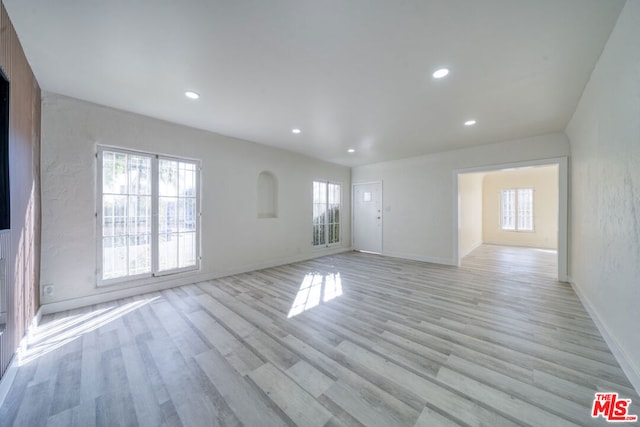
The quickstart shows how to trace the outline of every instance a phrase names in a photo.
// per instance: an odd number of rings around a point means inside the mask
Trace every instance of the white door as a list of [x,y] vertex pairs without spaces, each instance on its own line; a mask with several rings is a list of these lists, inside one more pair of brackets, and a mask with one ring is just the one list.
[[353,248],[356,250],[378,253],[382,253],[382,183],[378,182],[379,183],[353,184]]

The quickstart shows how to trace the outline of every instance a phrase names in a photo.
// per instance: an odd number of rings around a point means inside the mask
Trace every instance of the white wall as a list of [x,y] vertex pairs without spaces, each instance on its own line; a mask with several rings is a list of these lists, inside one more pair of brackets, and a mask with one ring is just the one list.
[[[487,173],[483,182],[483,216],[482,233],[484,242],[490,244],[509,245],[551,249],[557,249],[558,231],[558,196],[559,192],[558,177],[558,165],[512,169]],[[533,213],[534,227],[533,231],[520,232],[503,230],[500,222],[501,208],[501,190],[510,188],[533,188]]]
[[384,195],[383,254],[391,256],[455,265],[457,261],[455,254],[452,228],[457,216],[454,212],[453,197],[457,197],[457,189],[453,185],[453,175],[455,170],[567,156],[569,152],[568,141],[564,133],[541,136],[424,156],[357,167],[352,170],[352,183],[384,180]]
[[[350,169],[293,153],[145,117],[53,94],[45,94],[43,102],[42,137],[42,199],[43,219],[41,285],[54,284],[54,293],[42,301],[50,311],[109,299],[171,285],[155,279],[134,285],[144,285],[132,290],[131,284],[96,288],[96,148],[98,144],[200,159],[202,163],[202,267],[199,274],[191,274],[181,278],[183,283],[332,253],[350,248]],[[343,183],[343,246],[330,249],[312,249],[312,182],[316,178]],[[258,174],[265,170],[274,173],[278,183],[278,218],[258,218],[256,213]],[[181,276],[170,276],[171,281]],[[66,304],[51,304],[62,301]]]
[[570,272],[574,285],[590,307],[612,341],[633,370],[632,380],[640,391],[640,157],[640,10],[640,0],[627,2],[594,70],[566,132],[570,140],[572,159],[571,185]]
[[460,258],[464,257],[476,248],[483,243],[483,184],[485,173],[470,173],[459,175],[458,186],[458,194],[459,198],[458,209],[458,229]]

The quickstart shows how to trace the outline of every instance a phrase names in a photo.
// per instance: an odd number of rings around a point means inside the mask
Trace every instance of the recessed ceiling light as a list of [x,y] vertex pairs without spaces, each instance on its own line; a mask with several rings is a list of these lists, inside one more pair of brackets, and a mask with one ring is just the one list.
[[201,96],[197,93],[192,91],[187,91],[183,94],[185,94],[185,96],[191,99],[197,99]]
[[464,123],[465,126],[471,126],[476,124],[476,120],[472,120],[474,119],[470,120],[469,120],[465,122]]
[[354,153],[355,151],[355,149],[351,148],[347,150],[349,154],[350,153]]
[[449,70],[445,68],[442,68],[437,70],[433,73],[433,77],[438,79],[446,76],[449,74]]
[[294,130],[293,128],[291,132],[295,134],[300,134],[301,132],[301,130],[296,128]]

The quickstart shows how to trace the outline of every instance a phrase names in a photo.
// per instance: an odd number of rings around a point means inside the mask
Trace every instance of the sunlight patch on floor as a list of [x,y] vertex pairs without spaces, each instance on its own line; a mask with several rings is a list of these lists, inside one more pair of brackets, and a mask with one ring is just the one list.
[[315,272],[306,274],[302,282],[298,292],[287,317],[290,318],[295,316],[318,305],[322,302],[327,302],[342,295],[342,285],[340,273],[323,274]]
[[73,341],[78,338],[103,326],[160,298],[156,296],[119,306],[115,304],[110,307],[98,309],[85,314],[66,317],[40,325],[30,336],[27,348],[18,352],[18,367],[27,364]]

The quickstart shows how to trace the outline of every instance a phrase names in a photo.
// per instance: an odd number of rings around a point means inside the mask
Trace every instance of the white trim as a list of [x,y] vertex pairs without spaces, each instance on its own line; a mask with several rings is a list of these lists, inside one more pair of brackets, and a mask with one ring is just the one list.
[[217,272],[202,274],[194,274],[180,278],[172,277],[159,282],[142,286],[124,288],[111,291],[104,292],[100,294],[82,297],[56,302],[45,304],[41,306],[42,314],[49,314],[88,306],[112,301],[120,299],[181,286],[249,272],[308,260],[340,253],[351,251],[352,247],[331,247],[327,248],[322,248],[322,253],[317,252],[310,254],[286,258],[278,260],[244,266],[236,269],[222,270]]
[[[354,231],[355,227],[353,225],[355,222],[355,211],[354,207],[355,203],[355,186],[360,185],[380,185],[380,216],[381,221],[380,242],[381,251],[383,251],[378,254],[383,254],[384,250],[384,188],[383,179],[378,181],[373,181],[352,183],[351,188],[351,212],[352,216],[351,227],[351,246],[355,248],[354,241]],[[369,253],[375,253],[377,252],[372,252],[362,251]]]
[[376,181],[357,182],[353,182],[352,185],[361,185],[374,184],[378,184],[378,183],[382,184],[383,181],[381,180],[378,180]]
[[152,157],[159,156],[179,160],[183,160],[197,162],[201,162],[201,160],[197,158],[190,157],[184,156],[176,156],[171,154],[156,152],[152,152],[143,150],[135,149],[131,149],[119,146],[114,145],[110,145],[99,143],[95,144],[97,150],[100,146],[102,149],[111,150],[116,150],[129,153],[135,155],[147,155]]
[[604,339],[615,358],[638,394],[640,394],[640,368],[634,363],[632,358],[628,355],[615,337],[605,325],[594,306],[586,295],[581,290],[579,286],[575,283],[570,276],[567,279],[588,313],[594,322],[597,328]]
[[389,257],[410,260],[442,265],[451,266],[456,266],[454,259],[451,259],[435,257],[426,256],[415,254],[390,251],[392,252],[384,251],[381,255]]
[[32,325],[32,327],[37,327],[40,323],[43,315],[42,308],[43,307],[39,307],[31,323]]
[[[161,160],[165,160],[174,161],[180,163],[189,163],[195,165],[195,185],[196,189],[195,200],[196,205],[195,220],[196,224],[195,237],[196,240],[195,245],[196,252],[195,257],[195,265],[184,267],[177,267],[173,269],[160,271],[159,263],[160,259],[159,252],[155,259],[155,265],[152,265],[153,271],[153,275],[156,277],[193,271],[199,271],[201,264],[201,202],[201,178],[202,164],[201,160],[185,158],[174,156],[158,154],[155,161],[152,164],[152,210],[152,216],[155,211],[155,217],[152,221],[152,239],[156,240],[152,242],[158,252],[160,250],[159,241],[159,202],[160,198],[159,191],[159,186],[160,176],[159,165]],[[183,234],[178,230],[177,235]]]
[[[95,216],[96,238],[96,288],[105,287],[138,280],[143,280],[153,277],[153,265],[150,272],[133,275],[121,276],[115,278],[107,279],[103,279],[103,271],[104,267],[103,260],[103,247],[104,243],[103,232],[103,213],[104,187],[103,182],[104,168],[104,151],[110,151],[128,155],[145,157],[149,158],[152,169],[151,174],[153,188],[153,167],[155,155],[143,152],[137,152],[133,150],[127,149],[108,147],[96,145],[96,205]],[[154,195],[152,187],[151,199],[153,204]],[[152,212],[151,224],[154,224],[153,211]],[[151,236],[153,240],[153,229]]]
[[486,240],[482,242],[486,245],[505,246],[513,247],[528,248],[537,249],[541,250],[552,251],[557,253],[557,248],[553,247],[546,247],[538,245],[533,245],[518,243],[510,243],[507,245],[502,241]]
[[[102,145],[98,144],[96,148],[96,211],[95,215],[96,223],[96,287],[99,288],[125,284],[145,283],[158,277],[200,270],[201,258],[201,178],[202,162],[197,159],[161,154],[157,154],[123,148]],[[105,151],[120,153],[127,155],[144,157],[150,159],[151,201],[151,261],[150,272],[123,276],[107,279],[103,279],[103,247],[104,243],[103,232],[103,196],[104,192],[103,183],[103,157]],[[194,198],[196,203],[195,258],[195,265],[167,270],[160,270],[159,261],[159,226],[158,222],[159,214],[159,163],[164,160],[195,165],[195,176],[196,194]],[[177,235],[183,234],[178,230]]]
[[567,157],[558,158],[559,170],[559,184],[558,229],[558,280],[565,282],[569,280],[568,275],[568,233],[569,221],[568,216],[569,192],[569,165]]
[[[159,250],[159,239],[160,241],[159,231],[159,160],[157,156],[153,156],[151,163],[151,169],[150,173],[151,185],[151,245],[150,249],[151,255],[151,276],[156,276],[156,274],[159,270]],[[100,234],[98,236],[102,246],[102,239]],[[102,259],[99,265],[102,267]],[[127,276],[121,278],[126,280]]]
[[314,198],[315,195],[314,190],[314,184],[317,182],[326,184],[326,205],[327,209],[326,212],[328,212],[329,198],[329,186],[330,184],[339,186],[340,190],[340,197],[339,208],[340,216],[338,224],[339,226],[339,234],[337,242],[329,243],[328,244],[329,236],[328,215],[325,215],[325,244],[314,245],[313,240],[314,236],[312,236],[312,248],[317,249],[331,248],[334,247],[341,246],[343,242],[342,218],[342,214],[344,203],[344,189],[345,185],[341,182],[324,179],[314,179],[312,182],[312,213],[311,218],[312,230],[314,226],[313,219],[313,211],[315,203]]
[[[478,248],[484,244],[491,243],[489,242],[481,241],[475,244],[469,249],[464,253],[460,255],[460,258],[464,258],[465,257]],[[451,264],[454,265],[456,264]]]
[[567,282],[568,278],[568,251],[568,157],[555,157],[557,158],[541,159],[503,164],[488,165],[478,167],[458,169],[452,171],[453,190],[454,194],[452,198],[452,208],[455,219],[452,223],[453,248],[452,255],[453,265],[460,266],[461,258],[459,251],[459,235],[458,231],[459,217],[459,211],[458,200],[459,196],[458,177],[461,174],[493,171],[497,170],[549,165],[558,165],[558,245],[557,250],[558,280],[562,282]]

